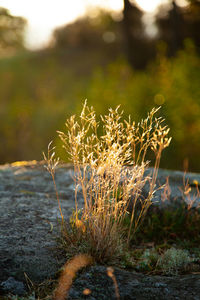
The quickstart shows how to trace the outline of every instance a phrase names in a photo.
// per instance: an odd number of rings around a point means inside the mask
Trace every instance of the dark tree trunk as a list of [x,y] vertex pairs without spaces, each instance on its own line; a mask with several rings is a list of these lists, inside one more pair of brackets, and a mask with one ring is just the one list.
[[143,12],[134,4],[128,0],[124,0],[123,19],[123,25],[125,50],[129,61],[131,65],[134,69],[144,69],[146,66],[150,58],[152,58],[152,47],[153,43],[149,41],[144,32],[144,25],[142,21]]
[[178,49],[182,48],[183,47],[184,33],[184,22],[183,17],[179,8],[176,4],[175,1],[172,1],[173,8],[172,9],[170,12],[169,17],[170,22],[171,38],[171,52],[170,54],[174,55]]

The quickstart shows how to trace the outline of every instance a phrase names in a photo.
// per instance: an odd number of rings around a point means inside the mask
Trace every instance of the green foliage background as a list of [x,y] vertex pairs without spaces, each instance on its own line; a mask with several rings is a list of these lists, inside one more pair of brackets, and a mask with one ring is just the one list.
[[92,105],[95,101],[99,111],[103,113],[102,108],[112,106],[121,103],[123,108],[127,114],[131,114],[134,120],[138,121],[146,115],[153,107],[161,106],[160,114],[165,118],[167,123],[171,129],[171,135],[173,139],[171,144],[164,154],[161,163],[161,167],[176,169],[183,169],[184,161],[189,161],[189,168],[193,171],[199,171],[200,167],[199,151],[200,149],[200,91],[199,87],[200,65],[200,59],[195,50],[192,43],[189,40],[185,42],[185,49],[179,52],[176,57],[170,59],[165,57],[163,45],[161,45],[159,53],[156,60],[151,64],[147,70],[134,72],[125,61],[118,61],[117,63],[111,64],[105,72],[101,70],[97,70],[87,91],[87,98],[91,99]]
[[[137,121],[146,116],[147,112],[153,108],[161,105],[160,115],[164,116],[171,130],[172,142],[170,146],[163,154],[160,167],[175,169],[183,169],[183,161],[189,159],[189,170],[199,172],[200,166],[200,91],[199,87],[200,69],[200,59],[192,43],[188,40],[185,44],[185,49],[181,51],[173,58],[166,58],[164,45],[160,45],[156,60],[152,62],[145,71],[135,71],[131,69],[125,58],[108,58],[88,50],[82,51],[61,51],[56,53],[52,50],[36,52],[25,52],[11,58],[0,59],[0,136],[1,140],[0,157],[0,163],[10,162],[18,160],[42,159],[41,152],[45,151],[50,140],[54,139],[59,149],[61,145],[56,134],[56,130],[64,130],[65,119],[72,114],[80,112],[84,99],[88,98],[88,104],[94,106],[98,114],[105,113],[107,108],[120,104],[126,116],[130,115]],[[59,150],[61,158],[65,158],[64,153]]]

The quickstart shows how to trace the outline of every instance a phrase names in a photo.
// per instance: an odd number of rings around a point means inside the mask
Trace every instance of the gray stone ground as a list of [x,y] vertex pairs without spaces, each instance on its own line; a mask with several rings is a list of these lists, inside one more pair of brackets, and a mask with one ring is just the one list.
[[[114,275],[115,274],[120,300],[200,300],[200,275],[184,275],[175,277],[151,276],[140,274],[119,269],[115,269]],[[72,300],[78,299],[81,300],[85,299],[92,300],[116,300],[116,289],[112,279],[108,277],[106,267],[102,266],[94,266],[80,274],[73,284],[71,288],[67,299]],[[89,289],[92,293],[86,298],[83,294],[84,289]]]
[[[17,288],[19,288],[18,294],[23,294],[23,286],[20,284],[24,282],[26,274],[33,282],[39,283],[49,278],[54,278],[55,274],[65,261],[65,258],[58,253],[56,239],[59,233],[60,214],[53,184],[51,177],[44,167],[43,163],[30,163],[20,166],[7,164],[0,166],[0,292],[7,289],[8,291],[17,293]],[[65,219],[68,219],[74,206],[74,183],[72,177],[72,171],[69,165],[64,165],[59,167],[56,173],[56,182],[60,197],[62,209]],[[183,199],[179,187],[183,185],[183,173],[164,170],[160,170],[158,178],[158,182],[163,185],[168,175],[171,189],[171,198]],[[191,183],[192,193],[195,194],[194,180],[200,181],[200,174],[188,174],[187,177]],[[159,192],[156,199],[158,206],[161,200]],[[79,204],[83,206],[83,200],[79,195]],[[199,284],[199,296],[200,294],[200,281],[199,277],[196,279]],[[124,299],[148,299],[146,298],[129,298],[125,297]],[[179,298],[182,299],[200,299],[198,295],[196,298]],[[103,298],[94,298],[87,299],[105,299]],[[178,298],[168,298],[171,299],[180,299]],[[17,281],[18,287],[16,285]]]
[[[16,167],[9,165],[0,166],[0,256],[0,282],[7,280],[10,276],[20,281],[25,279],[24,272],[34,282],[41,282],[47,278],[53,277],[58,268],[63,264],[64,260],[58,260],[56,253],[56,238],[59,232],[60,216],[54,188],[51,177],[42,164],[32,165]],[[62,204],[63,213],[67,220],[74,206],[74,187],[70,169],[66,167],[57,170],[56,180]]]

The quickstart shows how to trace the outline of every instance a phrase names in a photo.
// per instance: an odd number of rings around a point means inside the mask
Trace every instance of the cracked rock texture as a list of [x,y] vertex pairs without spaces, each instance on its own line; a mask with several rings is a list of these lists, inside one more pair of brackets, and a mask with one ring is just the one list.
[[[17,166],[5,165],[0,167],[0,241],[0,283],[12,277],[19,281],[25,281],[24,273],[34,282],[41,282],[46,279],[54,276],[64,261],[57,256],[56,243],[56,238],[59,233],[59,226],[60,214],[54,188],[51,177],[42,164],[29,164],[31,165]],[[74,186],[71,171],[68,167],[63,168],[58,168],[56,178],[57,186],[59,191],[63,213],[66,219],[69,217],[74,206]]]
[[[5,282],[9,282],[9,284],[14,282],[25,283],[25,273],[34,283],[39,283],[49,278],[53,278],[66,259],[58,253],[56,238],[60,231],[60,213],[52,180],[50,175],[44,167],[43,163],[33,162],[28,162],[24,164],[9,164],[0,166],[0,290],[5,289]],[[72,176],[73,173],[70,165],[63,165],[57,168],[56,177],[56,182],[59,193],[62,210],[66,221],[68,219],[74,207],[74,184]],[[158,181],[162,185],[168,176],[171,190],[171,194],[170,198],[180,200],[182,197],[179,187],[183,186],[183,173],[165,170],[159,170]],[[192,192],[195,191],[194,180],[200,182],[200,174],[188,174],[187,177],[191,184]],[[163,206],[160,193],[159,191],[155,199],[156,205]],[[83,205],[83,200],[80,194],[78,200],[80,207]],[[125,298],[121,299],[147,299],[138,297],[134,298]],[[198,298],[179,298],[182,299],[200,299]],[[104,299],[96,297],[87,299]],[[180,299],[178,298],[172,298],[168,297],[168,299]],[[198,278],[199,286],[200,282]]]
[[[115,268],[114,273],[117,285],[117,289],[121,300],[187,300],[200,300],[200,275],[185,275],[173,277],[156,276],[144,275]],[[117,299],[116,294],[116,288],[112,279],[108,277],[106,267],[102,266],[94,266],[81,273],[74,282],[71,288],[67,299],[72,300],[78,299],[81,300],[85,299],[92,300],[113,300]],[[83,294],[84,289],[89,289],[91,293],[86,298]]]

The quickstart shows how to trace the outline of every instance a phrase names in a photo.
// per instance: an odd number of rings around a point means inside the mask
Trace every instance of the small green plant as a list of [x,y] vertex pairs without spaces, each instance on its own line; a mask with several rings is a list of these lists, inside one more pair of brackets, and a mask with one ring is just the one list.
[[[200,234],[199,230],[200,222],[200,208],[198,202],[200,194],[198,183],[195,181],[189,184],[189,182],[185,182],[185,180],[183,177],[183,188],[179,188],[182,192],[183,198],[178,200],[170,200],[169,196],[171,191],[169,186],[168,179],[163,192],[160,197],[165,201],[171,201],[171,205],[164,208],[166,209],[158,208],[154,207],[151,212],[146,217],[143,223],[138,230],[136,235],[134,235],[132,242],[136,244],[143,242],[152,242],[158,245],[165,244],[169,246],[175,243],[181,247],[185,247],[189,249],[193,248],[195,246],[199,247],[200,239]],[[191,192],[191,186],[193,186],[193,192]]]
[[177,275],[179,270],[185,266],[190,262],[191,262],[191,258],[190,257],[188,251],[180,249],[171,248],[165,251],[165,252],[158,261],[158,267],[160,267],[165,274],[173,275]]
[[140,270],[147,270],[149,271],[156,267],[157,262],[159,258],[159,256],[156,250],[154,248],[152,249],[146,249],[143,253],[140,258],[139,265],[138,265]]
[[[75,202],[76,208],[70,230],[66,230],[64,234],[67,240],[74,244],[86,244],[88,250],[93,256],[98,261],[104,262],[118,256],[125,244],[129,244],[130,238],[130,233],[134,234],[139,225],[143,219],[151,203],[152,198],[156,188],[156,179],[162,151],[168,146],[171,140],[168,136],[169,128],[163,125],[163,119],[154,117],[158,109],[153,109],[148,115],[146,119],[137,124],[130,119],[122,121],[123,112],[119,112],[119,105],[115,110],[109,109],[109,114],[101,117],[102,129],[96,119],[94,108],[89,108],[85,102],[78,121],[74,115],[66,121],[67,132],[58,132],[64,147],[70,158],[74,167],[75,197]],[[48,151],[48,156],[44,158],[47,162],[47,168],[53,177],[54,183],[54,168],[58,161],[54,159],[54,151],[51,155],[51,149],[49,146]],[[154,170],[152,174],[146,172],[149,164],[145,157],[150,149],[155,155]],[[77,194],[80,186],[84,201],[84,206],[80,214],[80,208],[78,207]],[[149,192],[145,199],[142,199],[141,195],[143,187],[148,183],[149,185]],[[130,222],[128,230],[125,231],[123,224],[124,220],[128,214],[130,215]],[[129,214],[128,209],[131,201],[131,213]],[[99,132],[104,133],[99,137]],[[140,206],[136,205],[140,202]]]

